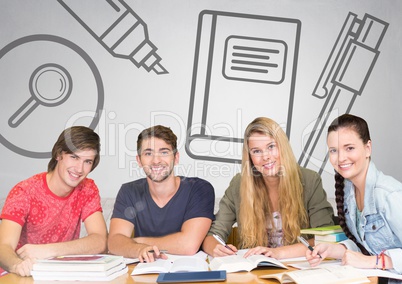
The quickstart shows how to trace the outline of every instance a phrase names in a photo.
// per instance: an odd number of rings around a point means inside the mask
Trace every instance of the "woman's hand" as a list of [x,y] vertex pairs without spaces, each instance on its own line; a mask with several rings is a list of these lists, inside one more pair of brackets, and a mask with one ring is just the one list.
[[260,246],[258,246],[248,250],[244,255],[244,257],[247,257],[253,255],[263,255],[269,257],[271,257],[277,259],[283,258],[281,255],[281,248],[272,248]]
[[316,246],[315,246],[313,251],[307,250],[306,251],[306,258],[312,267],[319,265],[325,258],[329,257],[339,259],[341,259],[344,255],[346,251],[346,247],[340,244],[329,244],[321,243]]
[[[376,266],[377,256],[367,256],[359,252],[357,252],[350,250],[346,250],[342,259],[342,265],[350,265],[357,268],[376,268]],[[381,259],[380,261],[379,259],[378,267],[382,267]]]
[[237,252],[238,251],[236,247],[230,244],[227,245],[229,248],[226,247],[221,244],[217,243],[213,250],[213,252],[212,256],[215,257],[219,257],[231,255],[235,255]]

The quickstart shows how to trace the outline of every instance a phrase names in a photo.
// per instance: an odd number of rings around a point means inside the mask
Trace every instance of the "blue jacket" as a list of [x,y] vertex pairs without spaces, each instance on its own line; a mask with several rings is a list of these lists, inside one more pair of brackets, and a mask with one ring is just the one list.
[[[356,240],[364,246],[372,255],[379,254],[385,249],[387,254],[392,260],[395,272],[402,274],[402,183],[390,176],[385,175],[375,167],[374,163],[370,162],[366,178],[364,202],[364,208],[360,219],[360,223],[356,224],[357,205],[355,196],[354,187],[351,181],[345,179],[345,185],[344,208],[346,223],[351,233],[355,236]],[[342,242],[351,250],[359,251],[358,247],[350,240]]]

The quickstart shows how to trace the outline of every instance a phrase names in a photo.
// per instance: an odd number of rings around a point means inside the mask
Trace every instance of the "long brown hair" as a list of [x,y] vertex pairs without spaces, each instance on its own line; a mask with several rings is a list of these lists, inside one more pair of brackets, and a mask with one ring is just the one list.
[[242,163],[242,174],[240,192],[241,197],[239,222],[240,236],[240,247],[246,248],[258,246],[267,246],[268,240],[266,229],[267,218],[273,227],[273,219],[268,192],[262,174],[256,170],[253,164],[249,153],[248,140],[253,133],[258,133],[272,137],[276,141],[279,151],[281,159],[281,171],[278,176],[279,178],[279,211],[282,218],[283,240],[283,245],[296,243],[301,227],[307,227],[308,223],[307,213],[304,207],[303,196],[303,187],[301,181],[301,172],[286,135],[282,128],[274,121],[268,118],[260,117],[250,123],[245,131],[244,137]]

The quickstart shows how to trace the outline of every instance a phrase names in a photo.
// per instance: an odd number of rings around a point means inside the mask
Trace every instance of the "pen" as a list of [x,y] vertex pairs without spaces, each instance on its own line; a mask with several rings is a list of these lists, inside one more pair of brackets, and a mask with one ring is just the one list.
[[[163,254],[161,253],[165,254],[169,251],[166,250],[159,250],[160,254]],[[150,250],[147,252],[151,253],[155,253],[155,250]]]
[[363,91],[380,53],[379,48],[386,31],[389,24],[366,13],[363,19],[358,19],[356,14],[349,13],[345,22],[322,72],[313,92],[313,96],[325,100],[319,115],[315,121],[314,126],[310,131],[307,141],[303,142],[304,148],[298,162],[301,167],[321,166],[318,172],[321,176],[329,157],[327,151],[323,159],[317,156],[321,150],[325,149],[325,129],[334,118],[344,113],[349,113],[357,97],[361,96]]
[[[313,247],[310,246],[307,240],[302,237],[303,236],[299,236],[296,238],[298,238],[300,242],[304,245],[311,251],[315,250],[313,248]],[[321,258],[322,258],[320,254],[316,254]]]
[[159,75],[168,73],[166,69],[160,64],[161,58],[157,53],[157,47],[151,42],[149,38],[147,25],[131,8],[124,0],[106,0],[102,1],[96,0],[87,0],[85,5],[81,5],[80,1],[70,0],[57,0],[61,5],[114,57],[126,59],[130,60],[137,68],[142,67],[148,72],[153,71]]
[[228,249],[235,253],[236,254],[223,240],[219,235],[214,234],[213,236],[217,241]]

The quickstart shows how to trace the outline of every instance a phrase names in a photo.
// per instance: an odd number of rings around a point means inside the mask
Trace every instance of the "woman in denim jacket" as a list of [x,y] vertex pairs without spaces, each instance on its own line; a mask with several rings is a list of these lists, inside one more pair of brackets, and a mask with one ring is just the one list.
[[[330,161],[336,171],[335,176],[336,199],[339,219],[340,224],[349,239],[339,244],[318,244],[312,252],[307,251],[306,256],[312,266],[316,266],[326,257],[342,259],[342,264],[362,268],[372,268],[389,269],[402,275],[402,226],[400,208],[402,204],[402,184],[393,178],[385,175],[377,169],[371,159],[372,148],[368,126],[365,120],[356,116],[346,114],[335,119],[329,127],[327,139]],[[317,255],[321,255],[322,259]]]

